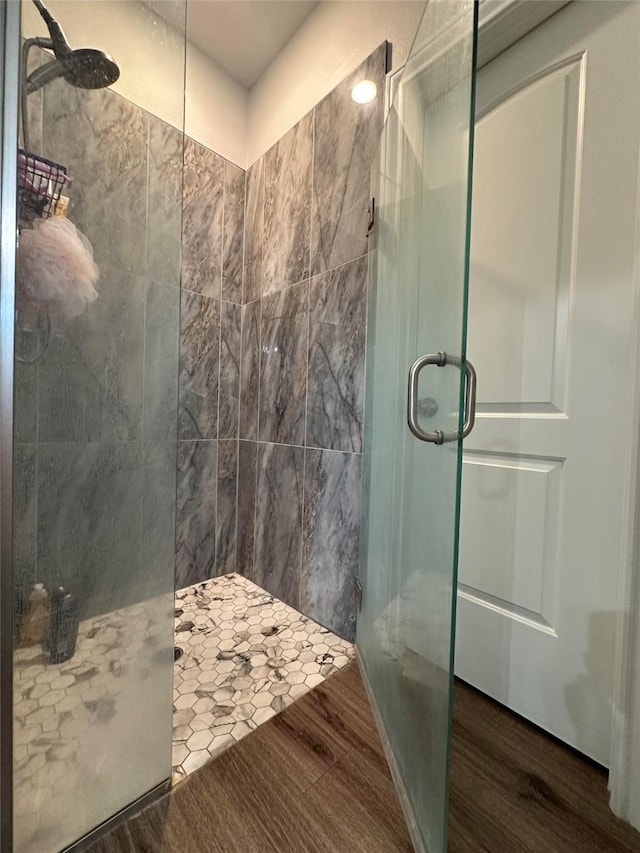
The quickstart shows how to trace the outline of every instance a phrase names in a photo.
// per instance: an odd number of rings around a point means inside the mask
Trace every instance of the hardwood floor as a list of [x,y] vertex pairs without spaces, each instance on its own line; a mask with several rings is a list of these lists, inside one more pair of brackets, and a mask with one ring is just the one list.
[[639,853],[640,834],[614,816],[608,806],[607,777],[606,772],[467,685],[457,682],[455,695],[449,827],[449,853],[615,853]]
[[332,676],[215,760],[181,782],[164,800],[134,818],[92,847],[90,853],[269,853],[410,853],[412,848],[356,663]]
[[[410,853],[412,848],[356,663],[332,677],[225,753],[181,782],[171,794],[93,846],[90,853],[287,853]],[[606,776],[604,772],[465,685],[456,685],[452,770],[449,853],[631,853],[640,851],[640,835],[612,815],[607,806]]]

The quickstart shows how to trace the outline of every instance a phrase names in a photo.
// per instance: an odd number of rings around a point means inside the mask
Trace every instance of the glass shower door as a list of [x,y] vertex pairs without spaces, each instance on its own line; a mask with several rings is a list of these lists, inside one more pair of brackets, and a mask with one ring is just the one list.
[[[46,6],[25,0],[22,10],[22,116],[17,176],[20,232],[17,259],[14,396],[13,845],[14,853],[52,853],[69,847],[121,811],[166,790],[171,774],[175,519],[185,45],[185,1],[45,0]],[[49,16],[65,31],[61,37]]]
[[362,609],[358,623],[357,641],[370,692],[389,745],[389,754],[417,850],[438,853],[446,851],[449,750],[451,729],[454,625],[462,435],[473,406],[472,373],[466,372],[465,347],[469,237],[470,170],[473,130],[473,101],[477,10],[472,0],[430,1],[390,109],[373,175],[377,222],[370,249],[370,293],[365,426]]

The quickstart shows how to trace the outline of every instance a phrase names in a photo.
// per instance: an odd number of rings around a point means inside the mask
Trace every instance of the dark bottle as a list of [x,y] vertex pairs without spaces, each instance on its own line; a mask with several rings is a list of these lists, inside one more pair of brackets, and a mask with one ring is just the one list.
[[49,656],[51,664],[58,664],[68,660],[75,654],[79,620],[79,601],[62,587],[58,587],[51,594],[51,609],[49,639]]
[[50,649],[58,612],[63,598],[67,591],[63,586],[57,585],[52,590],[50,596],[50,614],[49,629],[43,645],[46,652]]

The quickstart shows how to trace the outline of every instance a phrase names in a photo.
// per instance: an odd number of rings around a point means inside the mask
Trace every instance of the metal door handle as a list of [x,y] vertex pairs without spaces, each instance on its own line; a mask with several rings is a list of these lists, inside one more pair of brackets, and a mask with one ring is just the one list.
[[461,436],[458,432],[446,433],[440,430],[429,432],[423,431],[418,423],[418,379],[422,368],[428,365],[444,366],[448,364],[460,367],[464,366],[462,360],[456,356],[450,356],[443,352],[434,354],[424,355],[418,358],[410,368],[408,380],[408,406],[407,417],[409,429],[415,437],[423,441],[440,445],[446,442],[456,441],[460,438],[466,438],[473,428],[475,421],[476,395],[476,373],[471,363],[465,359],[464,365],[465,377],[465,414]]

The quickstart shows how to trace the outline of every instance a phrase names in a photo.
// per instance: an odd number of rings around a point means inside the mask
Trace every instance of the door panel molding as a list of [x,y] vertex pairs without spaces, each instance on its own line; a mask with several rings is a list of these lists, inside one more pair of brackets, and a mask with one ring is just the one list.
[[557,633],[541,614],[533,612],[507,601],[493,597],[484,591],[459,583],[458,588],[459,597],[480,606],[483,606],[509,619],[513,619],[553,637],[557,638]]

